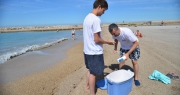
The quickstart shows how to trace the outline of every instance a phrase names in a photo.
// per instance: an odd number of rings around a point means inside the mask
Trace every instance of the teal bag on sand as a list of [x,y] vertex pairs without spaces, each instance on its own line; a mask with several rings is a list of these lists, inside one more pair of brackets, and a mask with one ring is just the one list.
[[151,73],[153,74],[149,76],[149,79],[160,81],[164,83],[165,84],[170,84],[171,83],[171,79],[165,75],[160,72],[156,70],[153,71],[155,72]]

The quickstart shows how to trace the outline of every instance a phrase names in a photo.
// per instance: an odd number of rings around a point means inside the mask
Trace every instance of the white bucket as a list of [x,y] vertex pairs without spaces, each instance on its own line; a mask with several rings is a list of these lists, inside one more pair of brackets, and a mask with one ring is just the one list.
[[134,73],[132,71],[128,70],[122,70],[124,69],[116,71],[115,71],[106,76],[108,82],[107,85],[108,90],[107,88],[107,90],[109,95],[127,95],[132,89],[132,79],[134,75]]
[[128,80],[134,76],[134,73],[132,71],[128,70],[120,69],[122,70],[118,70],[113,72],[108,75],[107,76],[106,78],[110,81],[116,83],[120,83],[125,81]]

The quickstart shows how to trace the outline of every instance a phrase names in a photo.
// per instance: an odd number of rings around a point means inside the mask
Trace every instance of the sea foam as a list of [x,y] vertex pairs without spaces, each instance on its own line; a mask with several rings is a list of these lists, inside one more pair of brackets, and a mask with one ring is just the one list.
[[12,51],[4,54],[0,55],[0,64],[1,64],[13,58],[26,53],[29,52],[38,50],[49,47],[56,44],[69,39],[66,38],[62,38],[53,42],[43,44],[35,45],[28,46],[21,48],[22,49]]

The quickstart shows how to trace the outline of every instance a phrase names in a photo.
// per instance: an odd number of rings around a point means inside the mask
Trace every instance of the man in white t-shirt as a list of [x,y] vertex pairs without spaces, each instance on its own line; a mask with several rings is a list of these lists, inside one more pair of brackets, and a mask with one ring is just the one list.
[[[140,51],[138,39],[134,34],[129,28],[122,27],[118,27],[117,25],[113,23],[114,24],[109,25],[109,31],[112,36],[112,37],[116,43],[115,42],[114,48],[114,52],[117,53],[117,49],[118,41],[119,41],[121,46],[120,49],[120,57],[125,56],[127,61],[128,58],[130,58],[132,62],[135,75],[134,78],[134,82],[136,86],[140,86],[140,83],[138,79],[138,65],[137,61],[140,57]],[[119,66],[120,70],[124,65],[125,63],[125,59],[124,61],[119,63],[120,64]]]
[[95,0],[94,5],[93,3],[93,8],[92,12],[87,15],[84,20],[83,27],[84,46],[84,51],[83,49],[84,54],[84,58],[86,67],[88,70],[87,76],[86,89],[90,89],[90,93],[91,95],[95,95],[95,80],[97,75],[102,75],[104,70],[104,66],[103,49],[103,44],[105,44],[114,45],[114,41],[110,42],[112,41],[103,40],[101,36],[101,21],[98,16],[101,16],[104,12],[104,11],[108,9],[108,5],[106,1],[107,0]]

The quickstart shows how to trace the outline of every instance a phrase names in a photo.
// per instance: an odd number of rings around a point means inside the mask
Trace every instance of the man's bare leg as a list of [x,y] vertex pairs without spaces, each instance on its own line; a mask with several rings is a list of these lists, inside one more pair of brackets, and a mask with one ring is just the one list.
[[90,75],[90,71],[88,70],[86,78],[86,83],[85,90],[89,90],[89,81]]
[[90,93],[90,95],[95,95],[95,84],[96,76],[92,74],[90,74],[89,81]]
[[140,86],[140,83],[138,79],[138,69],[139,71],[137,60],[132,60],[134,72],[135,74],[134,78],[134,82],[136,86]]
[[132,60],[133,67],[135,76],[134,79],[137,80],[138,80],[138,72],[139,68],[138,65],[137,60]]

